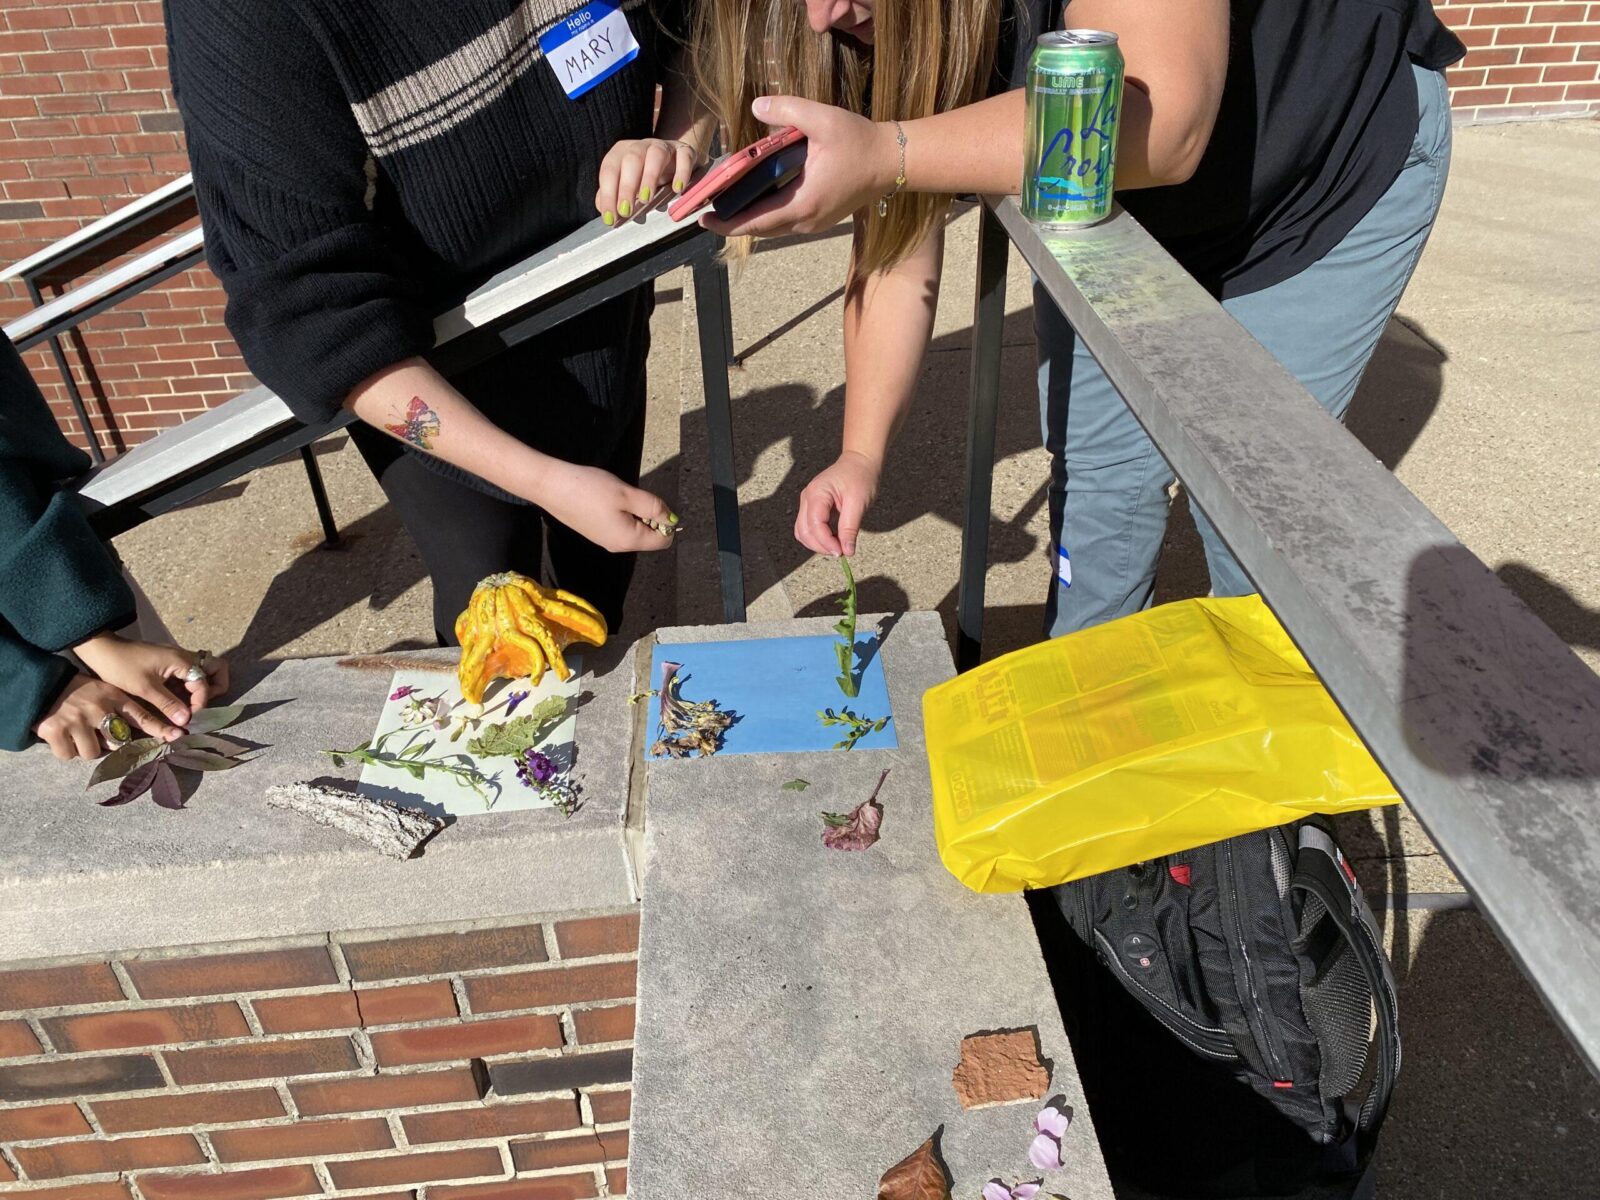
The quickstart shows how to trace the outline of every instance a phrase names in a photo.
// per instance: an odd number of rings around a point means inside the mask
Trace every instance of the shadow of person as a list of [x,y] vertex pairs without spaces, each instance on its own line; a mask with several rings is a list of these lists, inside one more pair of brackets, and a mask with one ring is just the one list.
[[1495,569],[1495,574],[1509,588],[1543,621],[1571,646],[1600,650],[1600,609],[1588,608],[1566,589],[1530,565],[1519,562],[1507,562]]
[[1368,365],[1346,416],[1346,427],[1392,471],[1405,459],[1438,406],[1443,384],[1443,365],[1450,359],[1446,351],[1413,322],[1391,317]]
[[254,610],[250,622],[237,643],[225,655],[239,662],[262,659],[363,600],[381,611],[427,575],[420,557],[392,507],[386,504],[345,527],[337,547],[320,546],[321,532],[305,540],[314,547],[304,551],[274,578]]

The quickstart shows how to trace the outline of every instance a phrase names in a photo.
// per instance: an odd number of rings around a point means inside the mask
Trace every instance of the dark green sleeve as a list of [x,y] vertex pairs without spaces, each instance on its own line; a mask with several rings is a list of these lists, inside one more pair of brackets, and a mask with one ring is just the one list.
[[35,741],[33,728],[57,698],[75,672],[73,665],[65,658],[39,650],[18,638],[13,631],[0,622],[0,676],[5,692],[5,703],[0,706],[0,750],[15,751],[25,749]]
[[12,344],[0,336],[0,614],[15,637],[45,652],[69,647],[100,630],[129,623],[135,615],[134,598],[113,556],[91,529],[74,495],[58,489],[59,482],[88,467],[87,456],[70,446],[57,427],[45,401]]

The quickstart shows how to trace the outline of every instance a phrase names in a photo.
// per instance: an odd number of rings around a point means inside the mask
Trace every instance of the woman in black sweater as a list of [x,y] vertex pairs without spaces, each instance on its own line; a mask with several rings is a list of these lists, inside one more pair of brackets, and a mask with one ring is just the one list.
[[[664,548],[672,540],[645,523],[677,524],[665,503],[639,488],[651,289],[643,286],[448,382],[420,357],[433,345],[432,320],[492,274],[592,220],[595,181],[603,154],[618,140],[656,137],[686,177],[700,151],[686,90],[673,84],[678,14],[670,0],[462,0],[446,5],[370,0],[288,0],[270,4],[169,0],[167,14],[174,90],[184,121],[211,266],[228,292],[227,323],[252,370],[307,422],[354,410],[353,439],[419,546],[433,579],[435,623],[442,644],[480,576],[510,568],[537,577],[546,544],[558,584],[591,598],[615,628],[632,569],[632,551]],[[660,120],[652,131],[657,84],[665,85]]]

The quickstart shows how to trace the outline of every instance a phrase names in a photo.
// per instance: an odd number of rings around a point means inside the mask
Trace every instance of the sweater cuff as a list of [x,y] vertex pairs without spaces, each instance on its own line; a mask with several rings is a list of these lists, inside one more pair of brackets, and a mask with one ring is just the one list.
[[0,707],[0,750],[13,751],[25,750],[37,740],[33,730],[78,672],[71,662],[57,655],[49,654],[0,634],[0,673],[6,680],[6,704]]
[[11,579],[0,594],[0,611],[24,641],[47,652],[65,649],[102,630],[124,626],[136,617],[135,599],[115,559],[91,529],[74,495],[57,491],[43,512],[5,557]]

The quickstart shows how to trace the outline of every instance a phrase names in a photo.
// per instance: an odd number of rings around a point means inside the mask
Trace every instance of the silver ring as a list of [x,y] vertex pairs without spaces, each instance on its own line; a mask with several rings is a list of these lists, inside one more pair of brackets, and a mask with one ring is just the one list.
[[197,682],[207,679],[209,674],[205,669],[205,665],[210,656],[209,651],[201,650],[196,652],[196,659],[184,675],[185,682]]
[[118,713],[107,713],[99,724],[99,730],[111,749],[116,749],[125,744],[132,738],[133,731],[127,720]]

